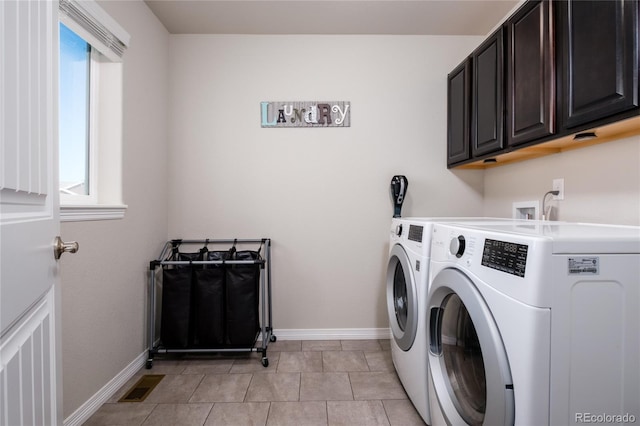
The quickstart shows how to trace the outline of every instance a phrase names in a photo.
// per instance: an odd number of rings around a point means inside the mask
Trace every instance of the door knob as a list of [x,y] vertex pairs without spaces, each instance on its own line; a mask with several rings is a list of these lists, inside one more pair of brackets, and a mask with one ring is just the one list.
[[61,255],[64,253],[75,253],[79,250],[79,245],[76,241],[68,242],[63,242],[59,235],[57,236],[54,243],[54,255],[56,260],[60,259]]

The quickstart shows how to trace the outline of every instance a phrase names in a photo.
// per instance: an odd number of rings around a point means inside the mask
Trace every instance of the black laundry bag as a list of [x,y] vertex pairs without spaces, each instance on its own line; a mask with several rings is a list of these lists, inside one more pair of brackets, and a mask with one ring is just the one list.
[[[228,346],[236,347],[253,345],[257,338],[257,333],[260,329],[259,320],[259,294],[260,264],[227,264],[225,274],[226,295],[225,300],[226,304],[225,309],[226,314],[225,341]],[[238,251],[232,254],[232,260],[260,260],[260,255],[258,251]]]
[[[163,270],[163,283],[161,325],[161,344],[168,349],[203,348],[214,348],[218,347],[235,348],[254,345],[260,328],[259,319],[259,284],[261,263],[237,264],[222,263],[218,264],[186,264],[180,265],[167,265]],[[207,251],[206,246],[197,253],[180,253],[176,246],[169,260],[178,261],[222,261],[226,260],[261,261],[260,251],[235,251],[235,245],[229,251]]]
[[[161,321],[161,343],[168,348],[185,348],[189,346],[192,339],[191,330],[191,306],[193,273],[194,269],[193,265],[176,265],[163,269],[163,281]],[[201,253],[182,253],[174,252],[170,260],[185,261],[199,260],[203,257]]]
[[[194,270],[194,292],[192,300],[193,318],[193,345],[197,347],[216,347],[224,344],[225,322],[224,302],[225,268],[224,264],[209,264],[200,269]],[[230,255],[229,251],[211,251],[206,254],[204,261],[220,261],[228,259]]]

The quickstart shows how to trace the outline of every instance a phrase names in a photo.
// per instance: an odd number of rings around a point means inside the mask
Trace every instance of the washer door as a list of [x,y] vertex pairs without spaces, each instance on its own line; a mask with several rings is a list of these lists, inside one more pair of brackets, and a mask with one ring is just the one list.
[[429,298],[429,364],[437,397],[444,416],[449,424],[492,425],[510,425],[514,424],[515,408],[514,393],[509,364],[505,349],[498,328],[486,303],[470,279],[458,270],[452,269],[445,269],[438,273],[431,283]]
[[401,245],[397,244],[391,249],[387,272],[387,302],[390,326],[395,340],[397,344],[402,350],[406,351],[410,349],[416,337],[418,313],[417,293],[415,280],[408,256]]

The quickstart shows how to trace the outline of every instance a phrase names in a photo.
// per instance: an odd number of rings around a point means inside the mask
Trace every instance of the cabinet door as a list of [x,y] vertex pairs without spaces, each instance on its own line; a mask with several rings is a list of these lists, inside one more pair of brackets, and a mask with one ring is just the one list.
[[562,50],[558,58],[561,62],[562,84],[562,107],[563,127],[570,128],[609,116],[638,106],[638,2],[621,0],[601,1],[571,0],[559,2],[559,44]]
[[470,159],[470,141],[469,136],[470,124],[470,84],[471,64],[470,59],[467,59],[452,71],[448,76],[448,109],[447,124],[448,132],[447,155],[447,165],[451,165],[466,160]]
[[503,129],[504,122],[503,97],[504,93],[503,32],[502,28],[491,36],[477,49],[472,54],[473,79],[472,84],[472,125],[471,132],[472,154],[475,157],[501,150],[504,146]]
[[555,130],[555,66],[553,52],[551,20],[552,2],[547,0],[529,1],[509,19],[506,26],[507,50],[507,81],[506,114],[507,145],[514,146],[554,134]]

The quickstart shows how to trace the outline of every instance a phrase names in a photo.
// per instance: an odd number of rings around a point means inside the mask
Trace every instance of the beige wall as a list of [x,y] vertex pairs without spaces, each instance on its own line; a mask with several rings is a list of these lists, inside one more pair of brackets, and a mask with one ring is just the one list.
[[166,187],[167,141],[166,131],[168,95],[168,33],[142,1],[107,1],[99,4],[131,34],[131,44],[125,55],[124,70],[124,133],[123,164],[124,200],[129,207],[123,220],[63,223],[61,233],[65,240],[77,240],[81,250],[73,256],[64,257],[60,262],[62,297],[62,340],[64,403],[64,418],[68,417],[145,350],[146,342],[146,294],[148,262],[156,256],[165,240],[167,225],[167,202]]
[[[409,180],[409,196],[402,215],[478,215],[482,213],[482,172],[451,172],[445,168],[446,114],[446,75],[483,38],[473,37],[379,36],[171,36],[170,155],[168,181],[169,207],[169,234],[171,238],[233,238],[270,237],[273,241],[274,329],[387,328],[385,280],[389,232],[392,210],[388,186],[393,174],[405,174]],[[260,127],[260,101],[351,101],[350,128],[300,128],[278,129]]]
[[640,225],[640,137],[636,136],[624,139],[570,151],[537,159],[491,169],[485,172],[484,211],[486,215],[511,216],[513,202],[538,200],[542,206],[542,196],[552,188],[552,179],[557,178],[565,178],[565,199],[561,201],[550,201],[559,220],[599,223],[609,223],[633,225]]

